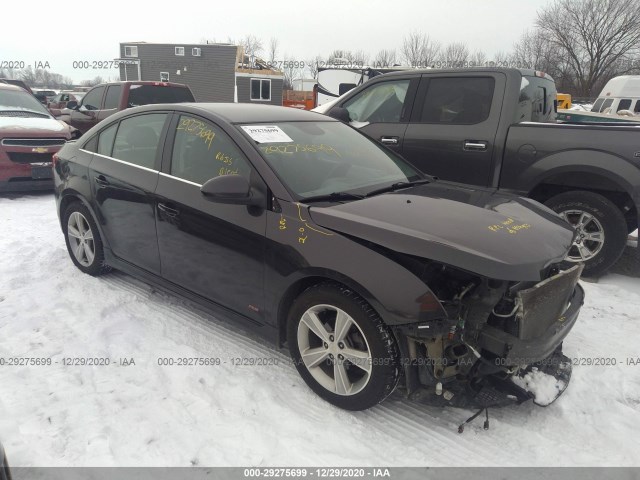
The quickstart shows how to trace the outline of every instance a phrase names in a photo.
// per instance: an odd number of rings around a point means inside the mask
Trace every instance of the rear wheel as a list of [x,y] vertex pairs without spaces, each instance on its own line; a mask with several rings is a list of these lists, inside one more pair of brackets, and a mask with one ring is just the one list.
[[97,227],[90,212],[84,205],[79,202],[73,202],[66,209],[63,218],[63,223],[66,243],[69,254],[75,265],[82,271],[90,275],[96,276],[107,272],[111,270],[109,266],[105,264],[103,246],[101,238]]
[[578,235],[565,260],[569,264],[584,262],[584,276],[599,276],[606,272],[621,256],[626,245],[627,233],[627,223],[621,211],[609,200],[603,196],[592,192],[582,191],[573,191],[557,195],[548,200],[545,204],[560,215],[577,230]]
[[301,376],[314,392],[332,404],[348,410],[362,410],[373,406],[384,400],[394,389],[399,379],[398,355],[396,342],[388,328],[367,302],[345,286],[330,284],[321,284],[308,289],[297,298],[289,313],[288,324],[288,342],[291,355]]

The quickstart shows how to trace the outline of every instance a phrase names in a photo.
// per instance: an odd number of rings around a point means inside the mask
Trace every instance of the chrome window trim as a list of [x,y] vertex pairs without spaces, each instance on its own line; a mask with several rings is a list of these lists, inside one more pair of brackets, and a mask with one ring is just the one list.
[[138,165],[122,160],[112,157],[100,154],[95,152],[91,152],[80,148],[79,150],[83,152],[101,157],[107,159],[111,160],[127,165],[141,169],[147,171],[154,173],[160,173],[158,170]]
[[[202,184],[197,184],[199,183],[194,182],[169,174],[163,172],[159,172],[160,175],[169,178],[177,180],[194,186],[201,187],[202,187]],[[216,177],[211,177],[214,178]]]

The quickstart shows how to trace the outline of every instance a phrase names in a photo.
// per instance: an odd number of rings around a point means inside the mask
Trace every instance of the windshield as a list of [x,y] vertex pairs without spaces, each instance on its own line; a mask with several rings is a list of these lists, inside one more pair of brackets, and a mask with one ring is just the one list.
[[51,115],[34,96],[22,90],[17,91],[0,89],[0,111],[19,111],[32,112],[49,116]]
[[339,122],[284,122],[267,125],[246,125],[239,127],[257,143],[258,150],[288,188],[300,199],[341,192],[364,195],[373,190],[398,182],[413,181],[422,178],[421,174],[401,158],[352,128]]

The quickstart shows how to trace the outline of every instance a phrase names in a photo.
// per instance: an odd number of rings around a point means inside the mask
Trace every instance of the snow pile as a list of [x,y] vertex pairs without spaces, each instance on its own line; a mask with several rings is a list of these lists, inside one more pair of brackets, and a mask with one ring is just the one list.
[[593,104],[581,104],[573,103],[569,109],[570,110],[587,111],[591,111]]
[[[587,298],[577,324],[564,342],[564,353],[574,361],[571,383],[561,397],[546,409],[529,403],[490,411],[491,429],[484,432],[481,420],[468,426],[461,436],[456,427],[474,412],[460,409],[427,407],[407,401],[397,392],[379,406],[364,412],[344,412],[319,399],[304,383],[286,356],[231,324],[220,322],[192,305],[118,272],[96,278],[82,274],[69,259],[51,194],[0,199],[0,358],[51,358],[52,366],[0,366],[0,436],[12,466],[312,466],[640,466],[640,362],[631,365],[627,359],[640,357],[640,279],[611,275],[597,283],[583,283]],[[220,358],[220,365],[159,366],[159,358]],[[62,365],[62,358],[108,357],[114,361],[108,366]],[[257,359],[268,358],[272,364],[237,365],[232,359]],[[600,364],[587,364],[584,359],[602,359]],[[605,364],[607,359],[617,359],[616,365]]]
[[514,377],[513,382],[528,392],[533,394],[537,404],[544,406],[551,404],[566,387],[566,383],[542,371],[534,366],[531,371],[521,377]]

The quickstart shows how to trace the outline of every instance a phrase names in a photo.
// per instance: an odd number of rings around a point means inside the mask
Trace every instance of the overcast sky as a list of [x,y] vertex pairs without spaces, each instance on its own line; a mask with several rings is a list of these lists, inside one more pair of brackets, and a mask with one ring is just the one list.
[[81,70],[73,68],[73,61],[112,60],[119,57],[119,42],[140,41],[166,43],[199,43],[204,39],[226,42],[229,38],[238,39],[250,33],[261,38],[266,48],[271,37],[279,38],[279,59],[307,60],[317,55],[325,56],[335,49],[364,50],[373,56],[381,49],[400,49],[403,37],[410,31],[421,31],[442,43],[465,42],[471,50],[482,49],[491,60],[497,51],[508,51],[526,29],[533,27],[537,10],[552,0],[329,0],[315,1],[275,0],[268,2],[261,0],[149,2],[114,0],[107,1],[59,2],[32,0],[26,4],[20,1],[3,1],[0,23],[0,62],[21,61],[33,66],[37,61],[48,62],[53,72],[69,76],[76,82],[98,76],[117,77],[118,69],[100,70]]

